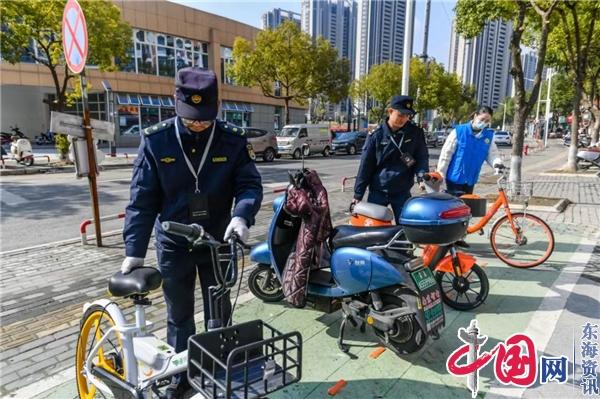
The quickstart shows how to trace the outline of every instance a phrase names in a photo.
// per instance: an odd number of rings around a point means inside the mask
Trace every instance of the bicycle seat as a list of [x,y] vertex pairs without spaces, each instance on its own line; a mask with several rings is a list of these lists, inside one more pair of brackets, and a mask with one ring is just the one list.
[[332,249],[335,249],[343,247],[350,247],[365,248],[376,245],[383,245],[388,243],[402,228],[402,226],[367,227],[357,227],[349,225],[342,225],[337,227],[336,227],[330,237],[330,245]]
[[142,267],[133,269],[130,273],[124,274],[120,271],[111,276],[108,286],[108,290],[111,295],[118,297],[126,297],[134,295],[145,295],[161,286],[162,281],[162,277],[160,273],[156,268],[150,267]]

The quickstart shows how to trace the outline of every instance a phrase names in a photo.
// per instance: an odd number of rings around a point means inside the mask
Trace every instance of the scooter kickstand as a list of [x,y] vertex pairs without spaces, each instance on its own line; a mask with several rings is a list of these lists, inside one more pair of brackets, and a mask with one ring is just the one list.
[[341,351],[345,353],[349,353],[349,346],[344,344],[343,341],[344,332],[347,320],[349,319],[349,315],[345,314],[342,320],[338,339],[338,346]]

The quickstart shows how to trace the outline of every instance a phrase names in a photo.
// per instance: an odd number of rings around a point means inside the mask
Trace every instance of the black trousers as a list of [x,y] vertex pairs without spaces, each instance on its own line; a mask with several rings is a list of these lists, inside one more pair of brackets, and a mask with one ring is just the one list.
[[472,194],[474,189],[474,185],[460,184],[456,184],[451,182],[447,180],[446,182],[447,192],[450,194],[455,196],[459,196],[465,194]]
[[[194,319],[195,305],[194,294],[197,275],[199,277],[204,308],[204,324],[206,329],[209,316],[209,306],[210,300],[209,287],[216,284],[210,252],[208,248],[200,250],[189,251],[184,249],[173,250],[162,248],[157,244],[157,250],[158,262],[163,280],[162,287],[167,308],[167,342],[178,352],[186,350],[188,338],[196,333],[196,327]],[[216,315],[220,317],[222,327],[229,322],[231,314],[231,303],[229,293],[216,304]]]

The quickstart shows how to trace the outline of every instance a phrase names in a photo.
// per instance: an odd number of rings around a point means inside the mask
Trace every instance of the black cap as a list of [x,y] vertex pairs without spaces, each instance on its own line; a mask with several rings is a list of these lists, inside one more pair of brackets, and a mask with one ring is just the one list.
[[398,95],[393,97],[392,98],[390,108],[394,109],[404,114],[413,115],[417,112],[413,108],[414,100],[408,96]]
[[175,92],[176,102],[175,106],[177,115],[183,118],[194,120],[206,121],[215,119],[218,112],[218,85],[216,76],[213,71],[206,70],[195,67],[188,67],[179,70],[176,77],[176,88]]

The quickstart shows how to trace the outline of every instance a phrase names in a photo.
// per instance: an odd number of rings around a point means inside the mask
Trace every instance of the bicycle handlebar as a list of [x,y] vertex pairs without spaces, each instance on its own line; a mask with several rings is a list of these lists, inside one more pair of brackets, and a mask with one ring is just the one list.
[[186,238],[188,241],[193,242],[205,236],[205,232],[202,226],[195,224],[188,225],[180,223],[174,222],[164,221],[161,225],[164,231],[168,233]]

